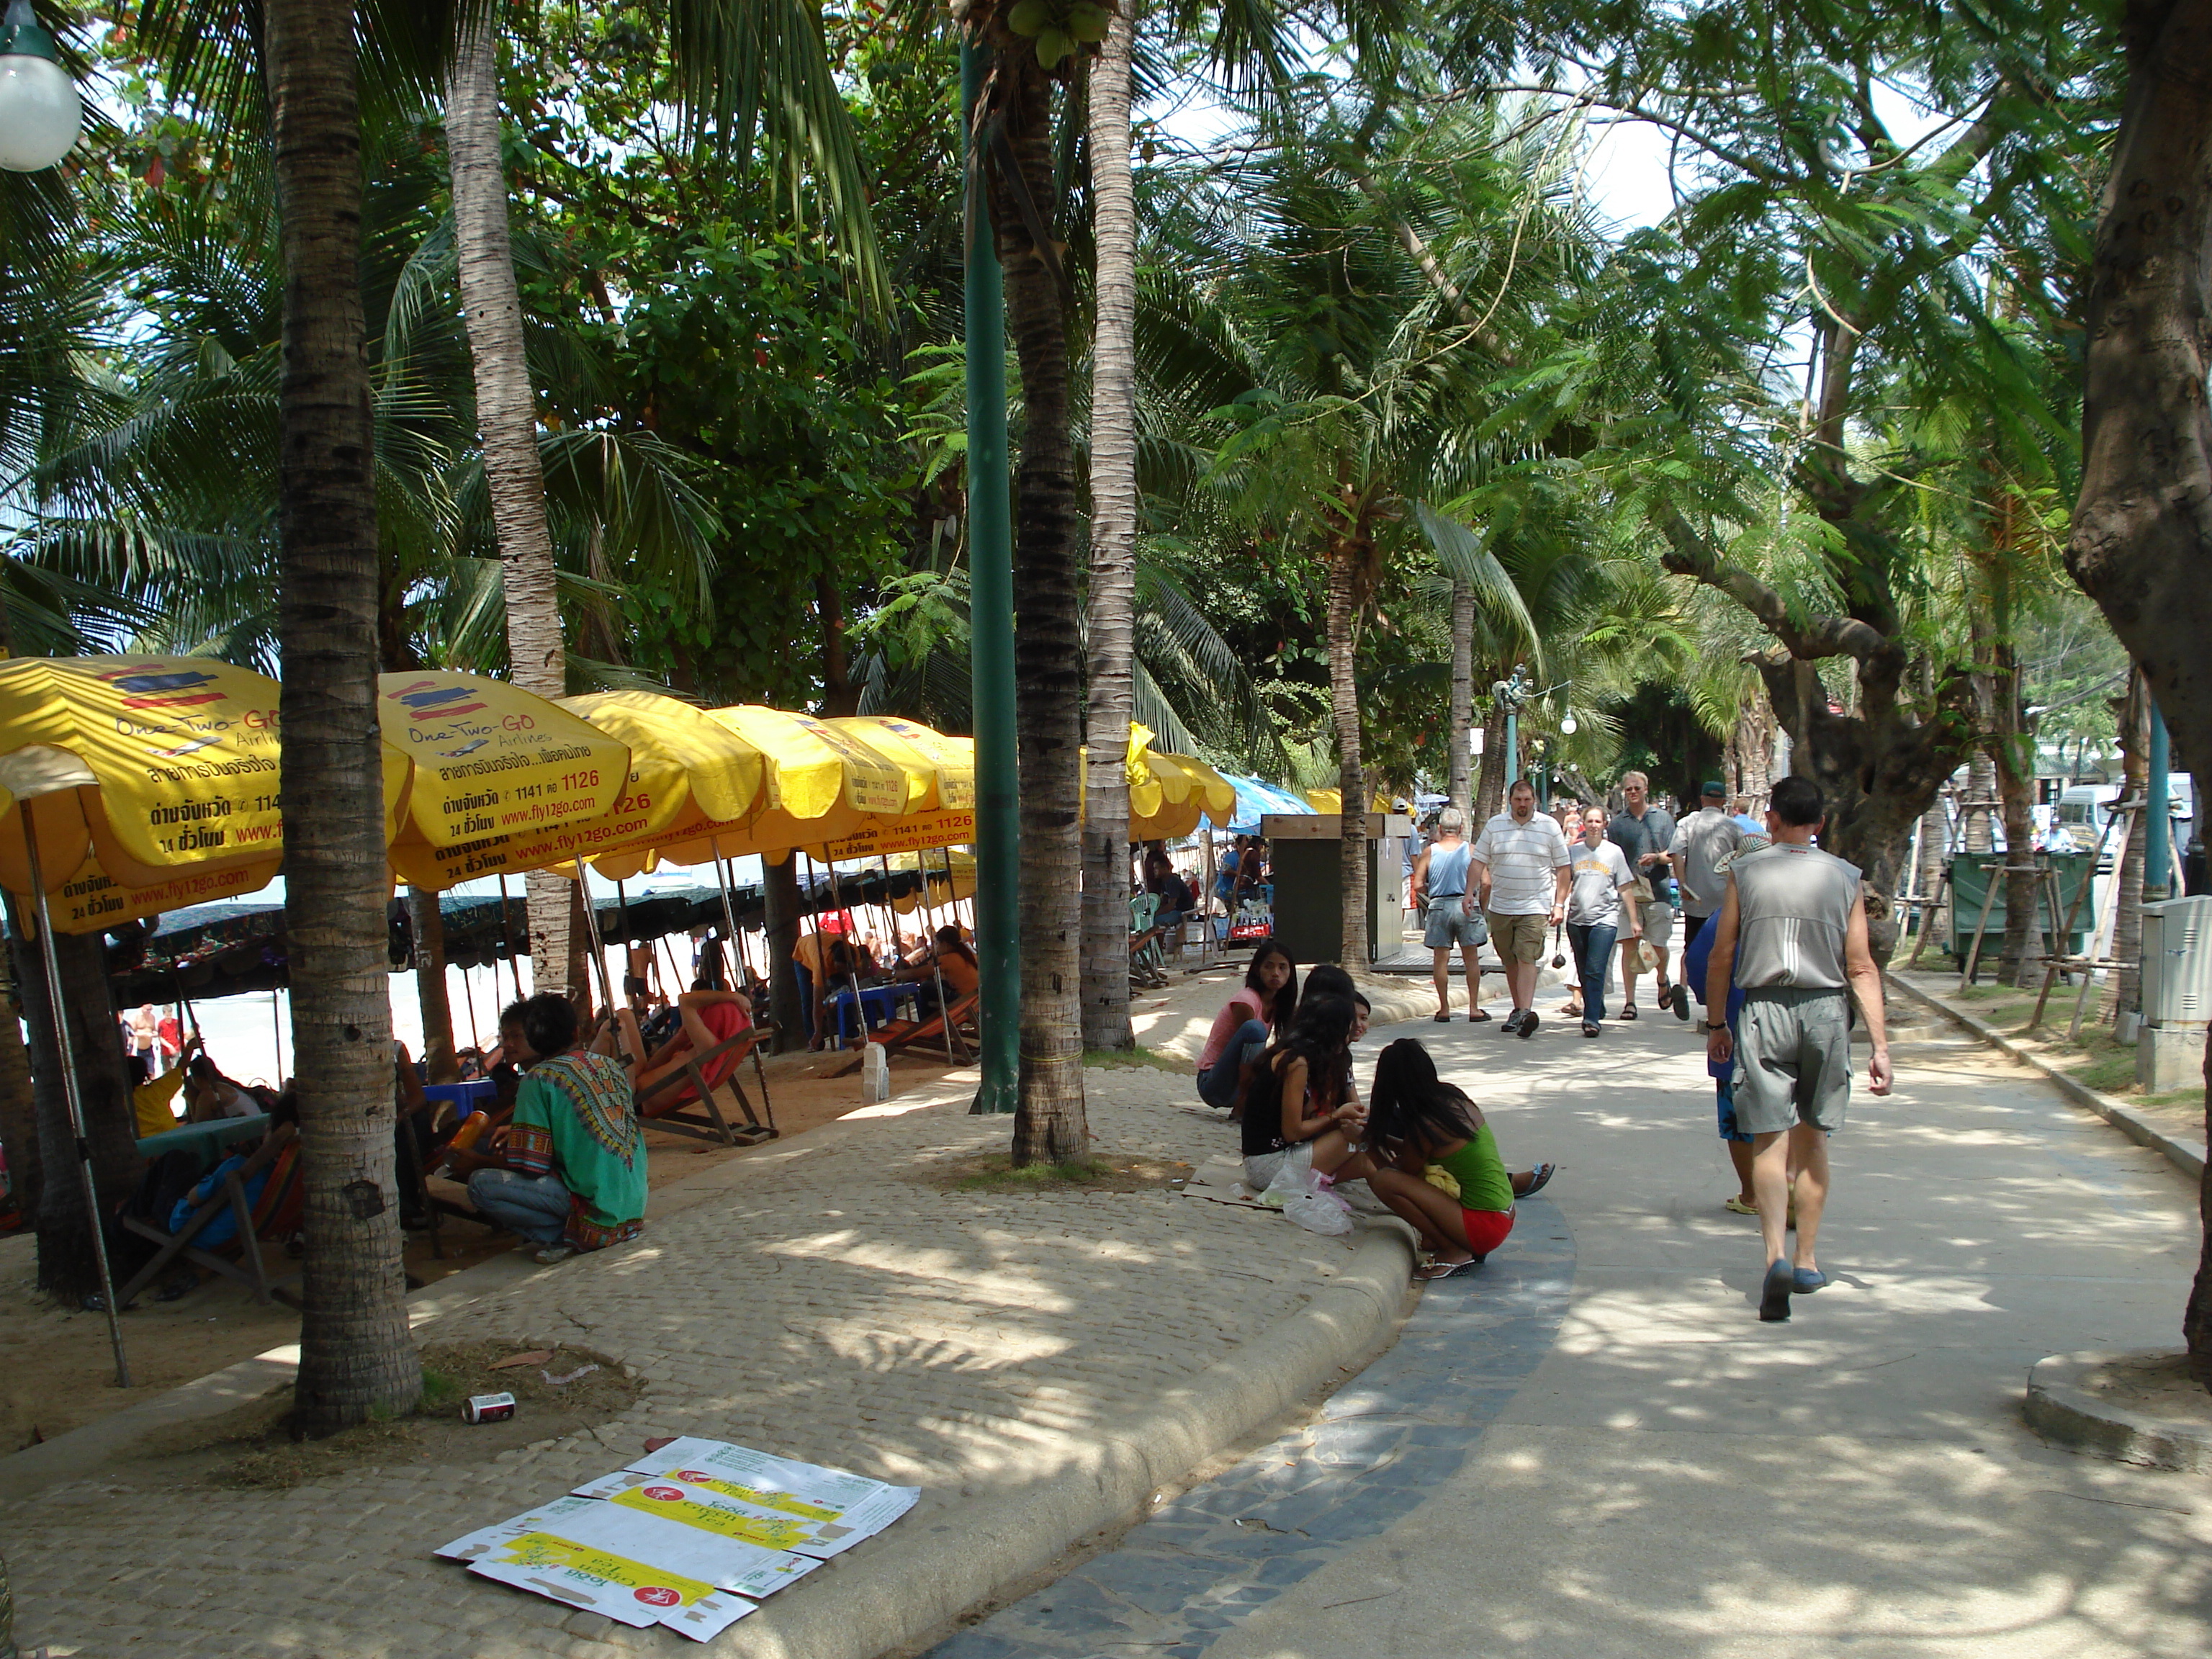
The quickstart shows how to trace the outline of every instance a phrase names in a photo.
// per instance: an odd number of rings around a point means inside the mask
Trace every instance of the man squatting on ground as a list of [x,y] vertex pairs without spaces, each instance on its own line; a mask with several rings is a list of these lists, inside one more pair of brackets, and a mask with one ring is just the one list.
[[[1855,994],[1870,1034],[1869,1087],[1875,1096],[1887,1095],[1893,1084],[1880,975],[1871,955],[1860,871],[1812,845],[1823,823],[1824,797],[1810,779],[1792,776],[1774,786],[1766,817],[1775,845],[1735,858],[1727,872],[1706,979],[1707,1007],[1725,1012],[1732,982],[1745,994],[1737,1032],[1732,1039],[1725,1017],[1711,1024],[1708,1053],[1716,1061],[1735,1058],[1731,1089],[1739,1127],[1753,1137],[1753,1175],[1766,1267],[1759,1316],[1768,1322],[1789,1319],[1791,1294],[1811,1292],[1826,1282],[1816,1264],[1816,1242],[1830,1180],[1826,1138],[1844,1124],[1850,1091],[1850,1000]],[[1794,1170],[1798,1233],[1794,1263],[1784,1261],[1785,1225]]]
[[1475,908],[1475,896],[1468,878],[1472,848],[1466,840],[1467,816],[1457,806],[1445,806],[1437,817],[1436,839],[1416,857],[1412,873],[1412,898],[1424,917],[1425,941],[1433,953],[1433,977],[1437,1000],[1437,1024],[1451,1021],[1450,957],[1455,945],[1460,950],[1467,982],[1470,1024],[1486,1021],[1492,1017],[1480,1007],[1479,952],[1488,934],[1485,923]]
[[1547,949],[1547,929],[1562,923],[1572,866],[1567,843],[1556,820],[1536,813],[1534,786],[1520,779],[1508,791],[1509,811],[1494,816],[1485,827],[1471,856],[1471,868],[1479,888],[1489,934],[1501,957],[1513,1007],[1501,1030],[1526,1038],[1535,1031],[1540,1020],[1533,1006],[1538,965]]
[[[1608,825],[1607,837],[1620,849],[1638,881],[1634,890],[1644,939],[1656,951],[1656,995],[1663,1006],[1670,1000],[1668,948],[1675,912],[1668,902],[1669,850],[1677,826],[1668,811],[1648,803],[1648,777],[1639,770],[1625,773],[1619,784],[1626,808]],[[1637,956],[1637,939],[1622,941],[1623,1021],[1638,1018],[1636,988],[1641,969]]]

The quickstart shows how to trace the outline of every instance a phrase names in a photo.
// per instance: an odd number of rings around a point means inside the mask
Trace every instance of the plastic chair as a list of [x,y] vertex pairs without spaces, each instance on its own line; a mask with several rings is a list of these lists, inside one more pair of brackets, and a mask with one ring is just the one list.
[[1131,898],[1131,969],[1133,978],[1147,986],[1160,987],[1168,983],[1164,968],[1164,956],[1154,923],[1158,911],[1158,896],[1142,891]]

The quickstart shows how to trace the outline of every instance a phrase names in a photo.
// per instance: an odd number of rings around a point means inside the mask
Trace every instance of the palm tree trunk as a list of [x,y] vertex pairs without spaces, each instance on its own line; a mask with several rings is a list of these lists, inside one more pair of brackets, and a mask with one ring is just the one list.
[[1997,972],[1999,984],[2016,986],[2028,981],[2030,955],[2038,953],[2043,935],[2037,924],[2042,898],[2040,878],[2027,868],[2033,860],[2033,739],[2027,726],[2017,652],[2006,632],[2001,631],[1994,650],[1991,684],[1995,723],[1990,749],[2007,847],[2006,865],[2018,869],[2005,877],[2006,927]]
[[1996,765],[1985,751],[1978,749],[1969,757],[1964,830],[1963,851],[1984,855],[1994,850],[1994,807],[1996,799]]
[[1331,686],[1332,713],[1338,746],[1340,812],[1340,878],[1342,908],[1340,962],[1353,972],[1368,966],[1369,888],[1367,878],[1366,794],[1356,670],[1356,547],[1334,538],[1328,550],[1327,648]]
[[[498,36],[493,14],[485,11],[464,33],[447,94],[447,132],[460,289],[472,362],[485,476],[501,556],[511,672],[515,684],[542,696],[558,697],[566,692],[565,651],[537,440],[534,403],[525,347],[508,225],[509,190],[502,167]],[[568,983],[571,953],[569,881],[534,872],[526,880],[535,983],[541,989]]]
[[[77,1170],[78,1152],[69,1115],[49,991],[40,956],[23,927],[11,927],[14,963],[27,1033],[40,1164],[54,1176],[45,1182],[36,1218],[38,1286],[73,1306],[100,1288],[90,1223]],[[103,1209],[129,1194],[142,1166],[134,1148],[135,1121],[106,974],[104,936],[56,934],[53,943],[60,974],[59,1005],[67,1013],[96,1192]]]
[[1507,756],[1505,752],[1506,719],[1502,708],[1494,703],[1485,717],[1483,757],[1475,779],[1475,794],[1468,833],[1471,839],[1479,835],[1482,826],[1504,808]]
[[1471,765],[1470,744],[1473,695],[1473,635],[1475,611],[1473,585],[1458,578],[1452,580],[1449,793],[1452,804],[1464,811],[1470,808]]
[[[43,1173],[33,1079],[21,1026],[12,1014],[13,997],[0,994],[0,1155],[3,1155],[15,1205],[27,1218],[36,1215]],[[0,955],[0,964],[9,958]]]
[[440,896],[433,890],[410,886],[406,899],[414,947],[413,963],[423,1032],[422,1059],[431,1083],[452,1083],[459,1079],[446,969],[445,938]]
[[1133,557],[1138,505],[1134,382],[1134,273],[1137,228],[1129,157],[1130,60],[1138,0],[1123,0],[1089,73],[1089,139],[1095,229],[1097,307],[1091,413],[1091,518],[1087,638],[1089,775],[1082,875],[1083,1040],[1086,1048],[1115,1049],[1134,1045],[1129,1016],[1128,790],[1124,763],[1133,706]]
[[414,1405],[422,1382],[405,1315],[394,1180],[394,1112],[385,911],[388,890],[375,691],[379,572],[371,392],[360,275],[362,177],[352,7],[340,0],[269,0],[263,11],[285,280],[283,331],[279,630],[285,669],[281,710],[293,1034],[305,1193],[303,1318],[295,1422],[314,1435]]
[[1054,203],[1049,82],[1026,43],[1018,40],[998,54],[996,72],[1007,84],[1000,106],[1019,182],[996,166],[991,171],[991,211],[1005,281],[1009,331],[1018,360],[1025,407],[1018,477],[1014,566],[1016,709],[1021,825],[1019,1086],[1012,1157],[1016,1164],[1080,1158],[1089,1151],[1081,1067],[1080,924],[1078,761],[1081,734],[1081,648],[1075,554],[1075,499],[1066,317],[1054,251],[1037,246],[1025,222],[1022,197],[1048,228]]

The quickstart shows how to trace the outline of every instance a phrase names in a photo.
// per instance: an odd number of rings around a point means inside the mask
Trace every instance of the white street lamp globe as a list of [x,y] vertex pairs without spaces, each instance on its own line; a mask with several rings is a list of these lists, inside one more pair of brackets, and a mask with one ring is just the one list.
[[1560,730],[1563,734],[1570,736],[1574,735],[1578,728],[1578,723],[1571,714],[1565,716],[1560,722]]
[[75,145],[81,129],[82,106],[69,74],[57,60],[53,41],[36,20],[27,0],[13,0],[0,27],[0,167],[24,173],[40,170],[59,162]]

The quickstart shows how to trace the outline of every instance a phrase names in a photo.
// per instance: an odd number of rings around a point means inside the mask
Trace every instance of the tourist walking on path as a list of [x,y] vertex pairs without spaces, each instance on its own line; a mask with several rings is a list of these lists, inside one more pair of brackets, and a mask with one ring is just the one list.
[[1367,1119],[1369,1150],[1363,1164],[1346,1168],[1362,1168],[1371,1191],[1417,1231],[1434,1260],[1420,1272],[1424,1279],[1442,1279],[1480,1265],[1504,1240],[1514,1224],[1516,1200],[1540,1190],[1555,1171],[1553,1164],[1510,1175],[1483,1113],[1462,1091],[1440,1079],[1432,1057],[1419,1042],[1407,1037],[1388,1044],[1377,1059]]
[[[1730,1080],[1737,1126],[1753,1138],[1753,1179],[1767,1267],[1759,1305],[1762,1321],[1787,1320],[1791,1294],[1811,1292],[1826,1282],[1816,1264],[1817,1237],[1831,1181],[1826,1138],[1844,1125],[1850,1092],[1850,1036],[1854,995],[1871,1035],[1869,1085],[1877,1097],[1889,1093],[1892,1081],[1880,972],[1871,956],[1860,871],[1812,844],[1822,824],[1825,802],[1817,784],[1794,775],[1775,784],[1767,819],[1775,845],[1736,857],[1728,869],[1707,973],[1707,1006],[1725,1011],[1732,983],[1745,995],[1734,1036],[1725,1018],[1713,1024],[1707,1042],[1711,1059],[1735,1061]],[[1795,1260],[1784,1261],[1785,1226],[1794,1175],[1797,1230]]]
[[[1740,848],[1743,834],[1725,808],[1726,791],[1721,781],[1711,780],[1702,785],[1700,809],[1680,822],[1668,851],[1680,893],[1685,951],[1700,929],[1719,908],[1725,884],[1724,860]],[[1686,982],[1678,982],[1673,988],[1671,1005],[1679,1019],[1689,1019],[1690,991]]]
[[1231,1121],[1239,1121],[1246,1069],[1265,1050],[1272,1036],[1285,1033],[1300,994],[1295,963],[1283,946],[1270,939],[1255,949],[1243,984],[1216,1017],[1197,1061],[1197,1091],[1205,1104],[1231,1110]]
[[1635,878],[1621,850],[1607,837],[1607,816],[1601,808],[1592,806],[1581,817],[1579,842],[1572,850],[1566,929],[1581,988],[1581,1033],[1586,1039],[1599,1036],[1605,1013],[1605,993],[1617,937],[1635,942],[1643,930],[1633,891]]
[[1452,951],[1455,946],[1462,955],[1467,985],[1470,1022],[1483,1022],[1491,1017],[1480,1007],[1479,949],[1487,938],[1486,926],[1476,908],[1474,887],[1469,879],[1472,848],[1466,839],[1467,817],[1457,806],[1446,806],[1438,816],[1435,840],[1417,856],[1412,872],[1412,896],[1415,908],[1424,915],[1425,940],[1433,954],[1433,980],[1437,999],[1437,1023],[1449,1023],[1452,1018],[1450,988]]
[[[1655,951],[1656,996],[1663,1006],[1669,1001],[1668,944],[1675,915],[1673,906],[1669,850],[1677,828],[1672,814],[1649,802],[1647,775],[1630,770],[1619,782],[1625,808],[1608,825],[1607,838],[1620,850],[1638,879],[1633,890],[1643,928],[1643,940]],[[1638,1018],[1636,988],[1641,968],[1635,939],[1626,940],[1622,948],[1623,1005],[1620,1018],[1631,1021]]]
[[1491,818],[1473,850],[1470,866],[1480,892],[1488,932],[1503,963],[1513,1007],[1503,1031],[1526,1038],[1534,1032],[1540,1019],[1533,1006],[1538,965],[1546,950],[1547,930],[1563,921],[1571,860],[1567,843],[1556,821],[1535,812],[1534,787],[1527,780],[1519,780],[1508,791],[1509,811]]

